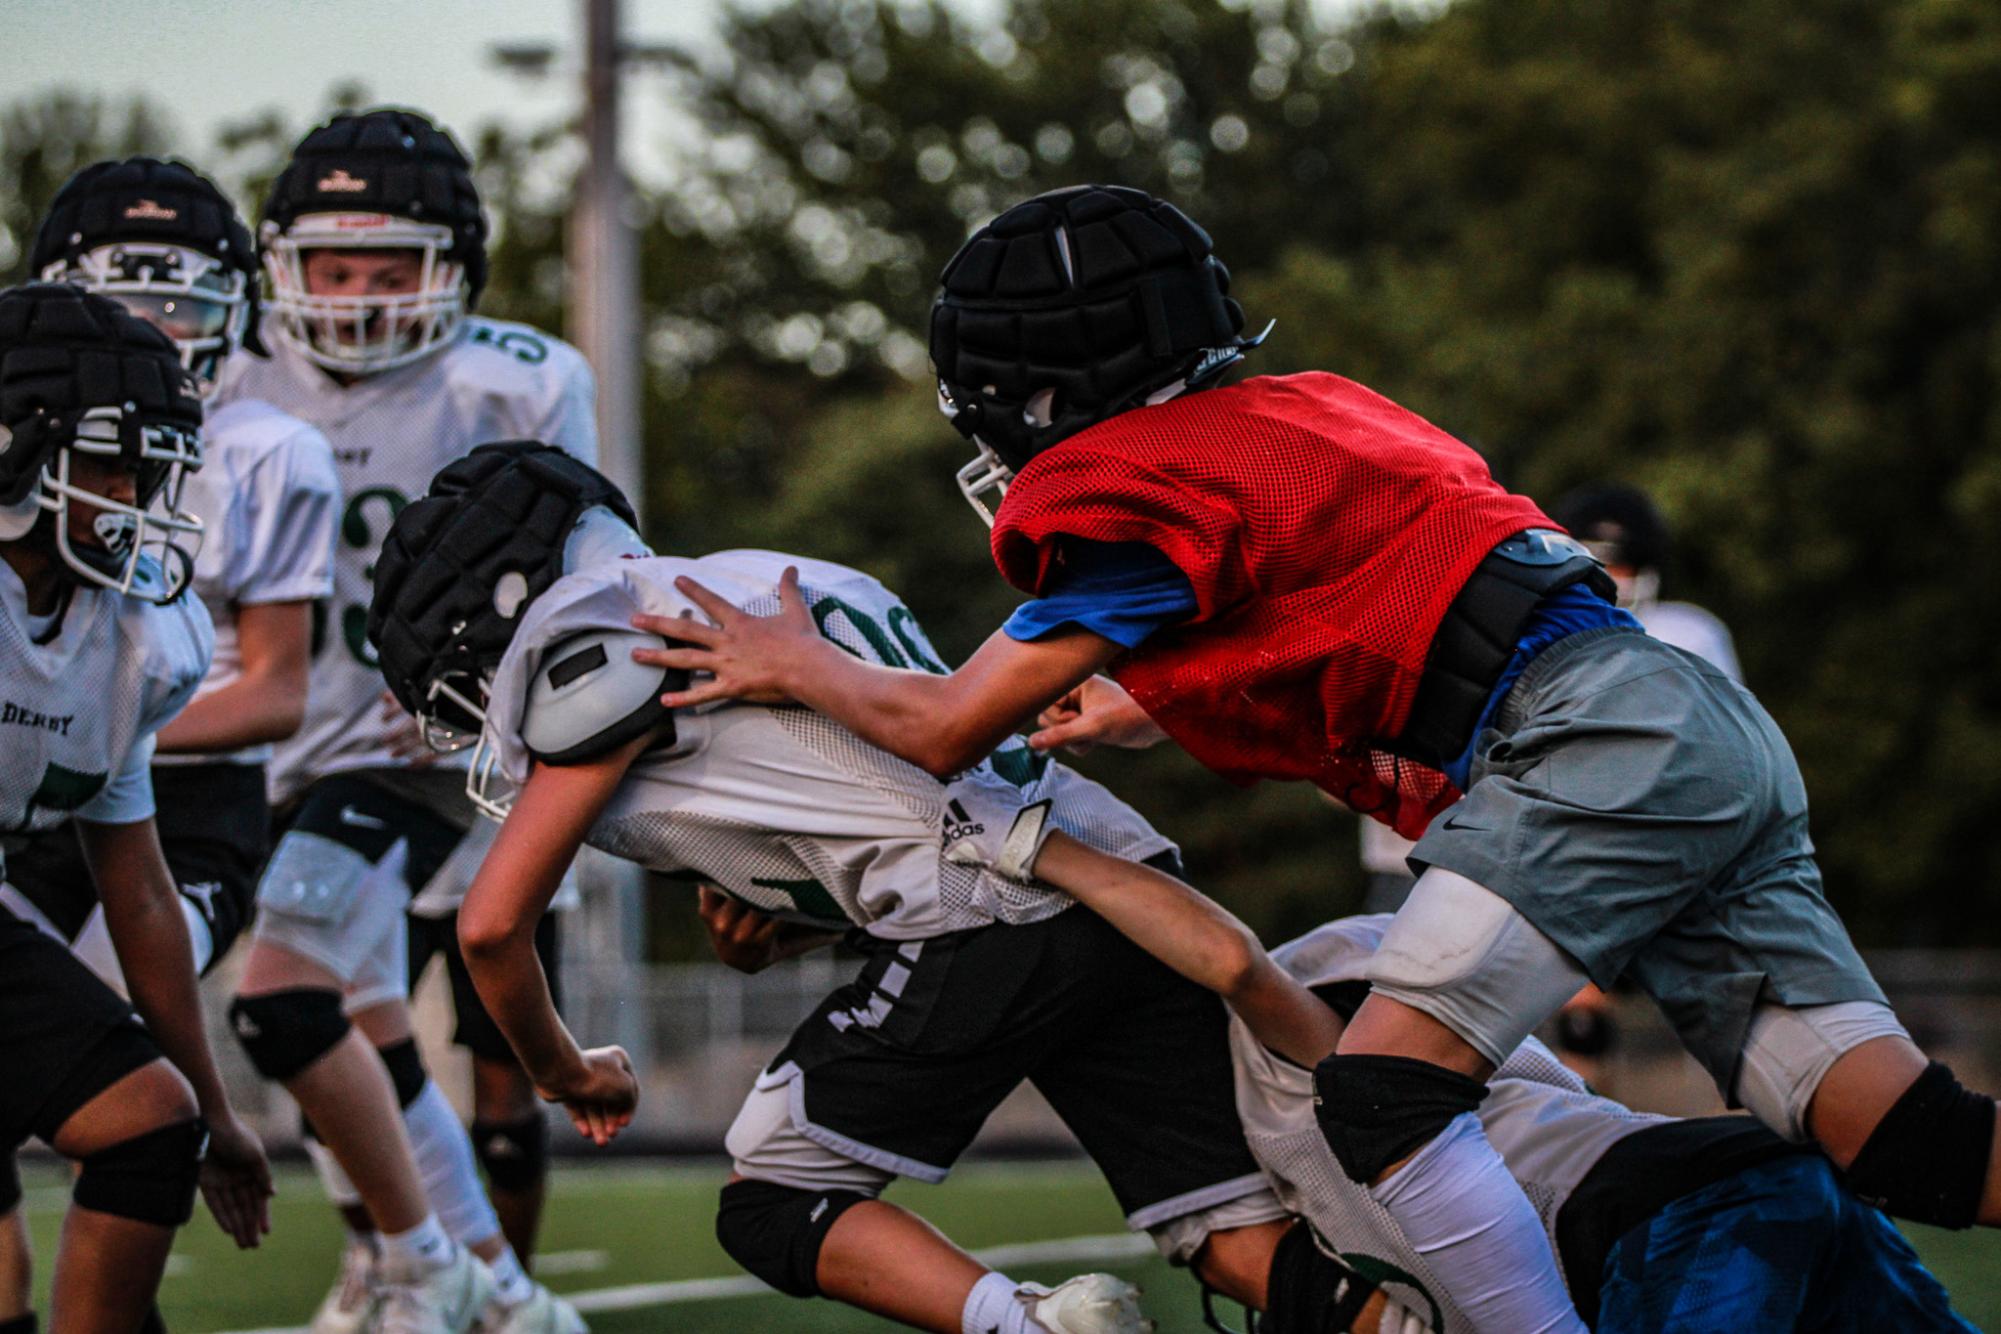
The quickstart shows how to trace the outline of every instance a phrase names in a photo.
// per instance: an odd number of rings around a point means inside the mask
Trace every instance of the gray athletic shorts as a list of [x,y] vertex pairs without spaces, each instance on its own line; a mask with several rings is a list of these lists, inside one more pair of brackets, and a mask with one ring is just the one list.
[[1434,822],[1410,859],[1461,874],[1508,901],[1604,987],[1626,974],[1654,998],[1687,1047],[1728,1094],[1756,1005],[1763,1001],[1793,1007],[1884,999],[1824,896],[1808,833],[1806,791],[1784,736],[1750,693],[1702,660],[1629,629],[1578,633],[1547,648],[1530,663],[1477,744],[1468,795]]

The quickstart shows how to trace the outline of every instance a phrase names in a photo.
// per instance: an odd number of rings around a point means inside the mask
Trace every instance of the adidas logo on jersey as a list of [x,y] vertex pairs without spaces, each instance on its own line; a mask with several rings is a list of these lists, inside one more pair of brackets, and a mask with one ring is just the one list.
[[178,210],[161,205],[156,201],[149,199],[143,199],[123,210],[123,218],[128,220],[139,219],[148,220],[171,221],[178,217]]
[[245,1040],[254,1040],[262,1036],[262,1031],[259,1025],[246,1013],[239,1011],[234,1015],[234,1029],[237,1036]]
[[963,839],[985,833],[985,825],[975,821],[956,799],[948,801],[946,818],[943,831],[943,842],[948,845]]
[[366,180],[353,177],[343,168],[335,168],[330,174],[319,179],[316,184],[316,189],[322,192],[336,192],[351,193],[364,191],[369,187]]

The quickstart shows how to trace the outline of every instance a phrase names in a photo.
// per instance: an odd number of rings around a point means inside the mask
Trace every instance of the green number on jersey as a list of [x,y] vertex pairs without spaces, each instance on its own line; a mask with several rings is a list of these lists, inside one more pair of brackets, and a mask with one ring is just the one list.
[[[340,524],[340,539],[349,548],[368,553],[363,572],[365,579],[372,581],[374,573],[374,558],[389,527],[408,502],[408,498],[394,487],[381,486],[364,489],[353,496],[344,510]],[[339,615],[343,640],[351,656],[366,667],[377,668],[379,663],[366,638],[367,604],[360,603],[344,605]],[[372,526],[369,513],[371,506],[381,511],[383,520],[380,530]]]
[[52,761],[47,763],[38,785],[23,810],[15,832],[28,832],[32,829],[35,810],[39,808],[66,813],[77,811],[98,794],[106,784],[109,774],[75,771]]
[[523,363],[536,365],[546,361],[548,354],[547,344],[540,338],[521,330],[500,330],[484,325],[475,325],[469,340],[476,344],[488,346],[510,354]]

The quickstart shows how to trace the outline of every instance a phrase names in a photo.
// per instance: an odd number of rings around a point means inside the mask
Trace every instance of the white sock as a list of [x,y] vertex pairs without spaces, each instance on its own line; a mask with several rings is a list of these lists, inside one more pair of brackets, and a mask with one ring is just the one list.
[[1369,1192],[1393,1217],[1418,1253],[1425,1259],[1476,1330],[1504,1330],[1514,1334],[1585,1334],[1586,1328],[1573,1307],[1559,1275],[1549,1239],[1536,1212],[1487,1139],[1475,1114],[1463,1112],[1394,1174]]
[[424,1088],[403,1113],[423,1188],[446,1231],[461,1244],[474,1247],[500,1234],[500,1224],[480,1180],[469,1134],[434,1081],[427,1080]]
[[1018,1299],[1019,1283],[1000,1272],[989,1272],[978,1281],[969,1294],[962,1311],[962,1334],[1033,1334],[1043,1328],[1030,1319],[1028,1306]]
[[487,1264],[497,1284],[497,1296],[502,1306],[510,1308],[518,1305],[534,1294],[535,1286],[511,1246],[503,1246],[501,1253]]
[[416,1226],[404,1232],[378,1234],[385,1269],[398,1276],[409,1277],[425,1274],[444,1267],[455,1253],[454,1244],[441,1225],[437,1215],[432,1213]]

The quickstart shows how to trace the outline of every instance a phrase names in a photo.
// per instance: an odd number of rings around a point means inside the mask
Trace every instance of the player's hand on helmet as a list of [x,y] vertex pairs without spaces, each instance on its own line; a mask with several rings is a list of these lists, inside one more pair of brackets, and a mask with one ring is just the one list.
[[1122,687],[1106,676],[1094,675],[1042,711],[1037,720],[1037,730],[1029,736],[1030,745],[1041,752],[1060,748],[1080,754],[1099,744],[1136,749],[1148,748],[1167,738],[1165,733]]
[[697,911],[708,933],[712,949],[719,961],[739,972],[757,973],[774,961],[774,950],[782,924],[780,920],[707,885],[698,888]]
[[202,1196],[218,1225],[243,1249],[254,1248],[270,1230],[268,1201],[274,1192],[270,1170],[262,1145],[255,1134],[231,1112],[226,1111],[209,1119],[209,1141],[198,1179]]
[[688,707],[716,700],[737,699],[763,704],[787,703],[792,699],[785,684],[824,644],[802,594],[796,568],[787,568],[779,584],[780,609],[770,617],[745,612],[686,576],[675,579],[676,588],[713,621],[710,625],[691,617],[669,617],[643,613],[633,616],[633,627],[685,643],[674,648],[633,650],[634,660],[645,664],[708,674],[709,679],[661,696],[667,708]]
[[579,1064],[565,1074],[559,1083],[541,1085],[537,1091],[545,1100],[560,1102],[580,1134],[602,1148],[631,1123],[638,1100],[638,1085],[629,1056],[622,1047],[608,1046],[583,1050]]
[[381,717],[384,722],[396,725],[386,738],[386,745],[395,760],[406,763],[410,768],[426,768],[438,760],[438,753],[427,744],[421,727],[415,718],[405,712],[393,693],[385,690],[380,695]]

